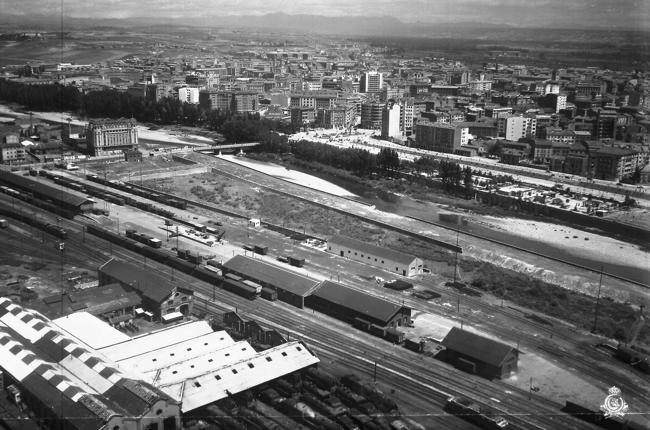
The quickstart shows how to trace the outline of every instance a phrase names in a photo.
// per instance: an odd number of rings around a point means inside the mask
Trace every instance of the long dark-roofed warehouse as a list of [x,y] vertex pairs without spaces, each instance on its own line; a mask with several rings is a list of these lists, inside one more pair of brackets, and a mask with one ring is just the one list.
[[9,187],[17,189],[30,194],[39,199],[45,201],[50,201],[59,208],[76,213],[82,213],[93,210],[94,202],[86,197],[45,184],[36,180],[13,173],[0,170],[0,182],[5,184]]
[[306,277],[294,272],[259,260],[244,256],[238,255],[226,262],[223,266],[223,274],[232,273],[258,283],[263,286],[272,288],[277,291],[278,299],[285,302],[300,308],[304,307],[306,297],[316,288],[320,281]]
[[327,251],[339,256],[366,263],[393,273],[408,277],[413,276],[421,272],[423,267],[423,263],[421,259],[413,255],[349,238],[344,236],[332,236],[327,243]]
[[411,308],[382,299],[331,281],[324,281],[306,300],[306,306],[352,324],[358,319],[362,320],[380,327],[394,328],[408,325],[411,318]]

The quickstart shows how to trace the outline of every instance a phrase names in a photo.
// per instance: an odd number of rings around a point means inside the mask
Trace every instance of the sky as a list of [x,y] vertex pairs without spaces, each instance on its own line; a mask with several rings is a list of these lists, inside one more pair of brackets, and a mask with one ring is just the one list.
[[352,16],[356,15],[389,16],[408,22],[483,22],[521,26],[549,25],[553,24],[607,27],[614,29],[650,29],[650,0],[100,0],[0,0],[0,12],[15,15],[26,15],[35,13],[60,17],[91,17],[114,18],[145,17],[160,18],[185,18],[232,15],[258,15],[275,12],[283,12],[289,14],[309,14],[331,16]]

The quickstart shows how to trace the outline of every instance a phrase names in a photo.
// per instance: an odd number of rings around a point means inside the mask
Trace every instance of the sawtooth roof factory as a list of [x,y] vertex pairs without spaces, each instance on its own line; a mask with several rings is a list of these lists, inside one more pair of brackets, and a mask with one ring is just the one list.
[[20,391],[22,401],[39,416],[46,417],[61,428],[87,430],[101,429],[124,430],[151,428],[166,430],[181,428],[180,419],[181,414],[312,365],[319,361],[301,341],[291,341],[258,353],[247,341],[235,341],[224,331],[214,332],[206,321],[188,322],[132,338],[86,312],[78,312],[52,321],[36,311],[23,308],[6,298],[0,298],[0,365],[5,384],[13,383]]

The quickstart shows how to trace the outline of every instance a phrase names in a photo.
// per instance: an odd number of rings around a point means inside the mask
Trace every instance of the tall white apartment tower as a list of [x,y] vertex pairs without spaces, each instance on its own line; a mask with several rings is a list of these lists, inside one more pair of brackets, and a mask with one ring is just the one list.
[[389,101],[382,111],[381,137],[384,139],[395,138],[401,137],[400,122],[400,116],[401,109],[400,104],[393,101]]
[[375,71],[371,71],[363,74],[361,78],[360,87],[360,92],[369,93],[377,93],[381,91],[383,86],[383,77],[382,73]]

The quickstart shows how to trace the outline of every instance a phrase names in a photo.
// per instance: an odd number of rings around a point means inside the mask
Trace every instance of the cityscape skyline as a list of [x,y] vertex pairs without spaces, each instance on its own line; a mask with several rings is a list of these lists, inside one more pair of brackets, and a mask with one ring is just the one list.
[[371,2],[364,0],[355,2],[311,0],[292,2],[281,0],[253,0],[244,2],[239,0],[190,0],[180,3],[174,0],[159,1],[149,0],[113,0],[104,2],[71,0],[48,0],[42,1],[0,0],[0,6],[7,16],[22,16],[26,18],[41,16],[56,18],[81,18],[114,19],[141,18],[154,20],[167,19],[177,20],[194,19],[196,24],[204,25],[208,19],[228,17],[259,16],[281,12],[290,15],[312,15],[328,17],[388,17],[407,23],[442,23],[467,22],[479,24],[498,24],[519,27],[549,26],[554,27],[576,26],[582,28],[592,27],[625,30],[648,30],[650,26],[650,3],[643,0],[578,0],[567,2],[556,0],[544,0],[532,3],[519,0],[434,0],[396,1],[380,0]]

